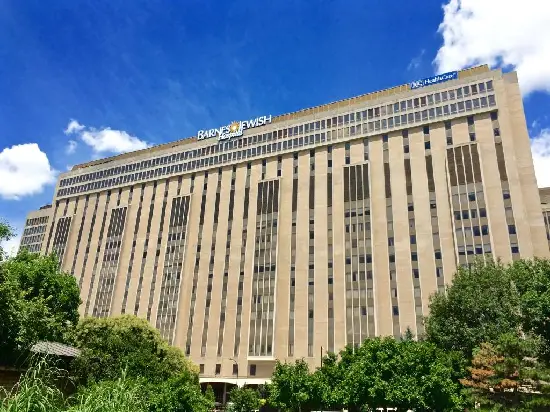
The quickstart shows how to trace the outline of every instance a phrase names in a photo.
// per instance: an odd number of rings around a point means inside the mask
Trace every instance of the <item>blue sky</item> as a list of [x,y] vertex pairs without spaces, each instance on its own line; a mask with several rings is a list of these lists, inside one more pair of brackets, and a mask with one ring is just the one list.
[[404,83],[442,71],[483,63],[519,70],[527,118],[533,140],[540,186],[550,185],[550,10],[547,0],[500,1],[491,0],[441,0],[407,1],[297,0],[281,2],[234,1],[98,0],[0,0],[0,216],[21,230],[27,212],[51,201],[56,174],[75,164],[133,149],[192,136],[201,128],[216,127],[227,122],[267,114],[276,115]]

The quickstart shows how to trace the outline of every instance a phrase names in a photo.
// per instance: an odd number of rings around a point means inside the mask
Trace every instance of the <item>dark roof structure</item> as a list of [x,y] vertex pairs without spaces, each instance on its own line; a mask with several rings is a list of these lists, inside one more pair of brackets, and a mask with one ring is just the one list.
[[80,350],[76,348],[56,342],[41,341],[32,346],[31,352],[44,354],[49,355],[53,355],[73,358],[79,356]]

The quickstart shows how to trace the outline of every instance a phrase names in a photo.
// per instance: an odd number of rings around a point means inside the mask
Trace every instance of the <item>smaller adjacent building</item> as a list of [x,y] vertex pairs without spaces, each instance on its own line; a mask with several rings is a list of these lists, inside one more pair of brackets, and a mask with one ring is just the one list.
[[41,250],[50,216],[52,211],[52,207],[50,204],[43,206],[38,210],[30,212],[27,217],[19,248],[25,247],[31,252],[40,252]]
[[546,231],[549,247],[550,249],[550,187],[542,188],[539,190],[541,201],[542,210]]

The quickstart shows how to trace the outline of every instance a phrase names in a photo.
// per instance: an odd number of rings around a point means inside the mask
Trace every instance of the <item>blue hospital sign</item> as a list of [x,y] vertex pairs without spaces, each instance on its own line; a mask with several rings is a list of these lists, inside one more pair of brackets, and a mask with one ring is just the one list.
[[453,71],[455,72],[450,72],[415,81],[410,83],[410,88],[415,89],[440,83],[451,80],[454,80],[458,78],[458,71]]

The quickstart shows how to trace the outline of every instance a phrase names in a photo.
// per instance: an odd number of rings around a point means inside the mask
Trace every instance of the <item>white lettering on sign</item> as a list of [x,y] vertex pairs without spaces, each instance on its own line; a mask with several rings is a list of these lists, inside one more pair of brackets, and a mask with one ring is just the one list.
[[241,137],[246,129],[262,126],[271,123],[272,119],[271,115],[267,116],[263,116],[253,119],[245,121],[235,121],[226,126],[224,126],[214,129],[204,130],[200,130],[197,135],[197,140],[203,140],[209,138],[218,137],[219,142],[236,137]]

